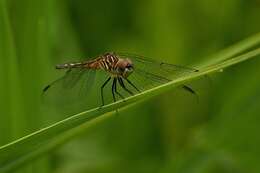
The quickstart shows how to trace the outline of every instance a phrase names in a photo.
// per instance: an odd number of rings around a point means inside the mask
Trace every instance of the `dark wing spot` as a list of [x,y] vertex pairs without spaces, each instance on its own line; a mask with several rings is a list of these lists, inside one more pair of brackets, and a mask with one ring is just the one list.
[[43,90],[43,92],[45,92],[49,89],[51,85],[47,85]]
[[196,95],[197,93],[190,87],[186,85],[181,86],[184,87],[182,88],[189,92]]

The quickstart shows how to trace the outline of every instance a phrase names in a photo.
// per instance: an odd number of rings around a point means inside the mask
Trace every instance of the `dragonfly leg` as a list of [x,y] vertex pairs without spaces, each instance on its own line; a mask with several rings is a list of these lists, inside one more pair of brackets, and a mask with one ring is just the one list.
[[[117,79],[118,78],[114,78],[113,81],[112,87],[112,91],[114,102],[116,102],[115,91],[117,93],[116,85]],[[119,115],[118,109],[116,109],[116,115]]]
[[114,86],[115,92],[116,94],[122,98],[120,99],[124,99],[124,96],[117,91],[117,83],[118,79],[116,78],[115,77],[116,82],[115,80],[115,88]]
[[122,79],[123,78],[118,78],[119,83],[122,88],[131,95],[134,95],[133,92],[126,88],[124,83]]
[[140,91],[129,79],[125,78],[126,81],[133,87],[140,93]]
[[104,83],[101,87],[101,96],[102,102],[102,106],[104,106],[104,100],[103,93],[103,89],[111,79],[111,77],[109,77]]
[[115,86],[116,78],[113,79],[112,89],[113,101],[116,102],[115,91]]

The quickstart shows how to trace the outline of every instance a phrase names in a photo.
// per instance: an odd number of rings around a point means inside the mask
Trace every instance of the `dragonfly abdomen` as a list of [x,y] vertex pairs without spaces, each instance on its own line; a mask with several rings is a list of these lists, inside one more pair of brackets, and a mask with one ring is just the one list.
[[102,69],[114,75],[118,75],[117,64],[119,60],[119,58],[113,53],[107,53],[93,60],[80,62],[67,63],[61,64],[56,65],[56,69],[65,69],[80,68],[84,68],[96,70],[98,69]]
[[56,69],[68,69],[82,67],[86,64],[83,62],[78,62],[76,63],[70,63],[60,64],[56,65]]

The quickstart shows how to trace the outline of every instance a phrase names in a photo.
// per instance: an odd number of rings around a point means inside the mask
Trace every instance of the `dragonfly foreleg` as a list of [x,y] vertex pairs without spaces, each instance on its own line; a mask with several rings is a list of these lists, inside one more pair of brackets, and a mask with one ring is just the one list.
[[103,89],[111,79],[111,77],[109,77],[104,83],[101,87],[101,96],[102,102],[102,106],[104,106],[104,100],[103,93]]
[[129,80],[130,79],[125,78],[126,81],[139,92],[141,91]]
[[121,87],[127,92],[131,95],[134,95],[133,92],[126,88],[124,83],[122,79],[122,78],[119,77],[118,80]]

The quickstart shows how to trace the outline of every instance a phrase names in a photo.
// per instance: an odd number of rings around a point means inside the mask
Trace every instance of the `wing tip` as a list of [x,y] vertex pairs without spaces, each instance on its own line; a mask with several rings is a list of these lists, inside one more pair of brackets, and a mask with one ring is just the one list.
[[44,94],[51,86],[52,85],[46,85],[48,86],[44,87],[42,91],[43,91]]

